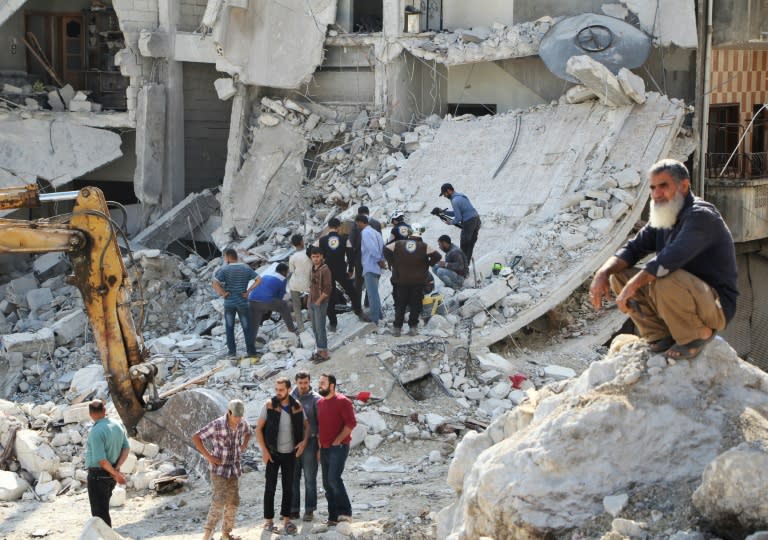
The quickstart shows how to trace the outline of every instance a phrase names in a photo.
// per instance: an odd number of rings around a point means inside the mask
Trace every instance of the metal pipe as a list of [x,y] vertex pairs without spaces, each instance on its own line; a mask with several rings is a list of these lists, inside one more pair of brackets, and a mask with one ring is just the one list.
[[39,195],[40,202],[54,202],[72,200],[76,199],[80,195],[80,191],[67,191],[63,192],[43,193]]

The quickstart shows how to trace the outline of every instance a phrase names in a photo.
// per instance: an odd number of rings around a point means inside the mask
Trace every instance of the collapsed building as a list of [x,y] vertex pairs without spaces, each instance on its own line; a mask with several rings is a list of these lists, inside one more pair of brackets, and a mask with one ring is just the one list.
[[[357,205],[365,202],[380,219],[399,207],[427,225],[427,243],[448,231],[429,213],[442,182],[449,180],[473,199],[484,218],[470,287],[458,293],[444,289],[445,311],[429,319],[423,334],[448,344],[403,347],[346,316],[330,346],[342,360],[373,354],[371,362],[396,374],[391,387],[374,386],[374,395],[391,396],[394,387],[419,394],[427,383],[443,398],[430,413],[409,418],[414,406],[378,405],[357,434],[362,472],[419,474],[424,463],[384,463],[375,454],[381,445],[436,443],[423,461],[446,473],[457,498],[440,516],[431,516],[439,535],[472,538],[518,527],[532,538],[561,531],[575,514],[584,530],[600,531],[598,496],[632,490],[631,484],[602,485],[569,515],[538,517],[521,490],[512,497],[498,524],[487,525],[475,496],[490,474],[465,456],[489,448],[494,460],[509,460],[503,446],[526,446],[523,431],[545,430],[570,403],[546,399],[565,390],[571,402],[624,385],[595,368],[568,385],[558,381],[581,372],[626,319],[617,311],[585,316],[580,286],[628,235],[641,217],[648,194],[644,171],[657,159],[671,156],[691,164],[697,192],[719,204],[737,242],[741,291],[737,317],[723,335],[741,357],[765,368],[766,335],[756,330],[764,317],[764,190],[766,57],[757,1],[746,8],[692,2],[513,2],[410,1],[298,0],[281,2],[137,0],[62,3],[56,10],[33,0],[0,7],[0,36],[10,49],[0,55],[0,182],[3,187],[37,181],[53,190],[96,184],[125,207],[124,225],[141,269],[148,316],[144,334],[170,389],[196,379],[232,395],[244,392],[252,415],[276,372],[294,370],[308,360],[313,337],[307,332],[298,341],[267,322],[268,350],[260,365],[217,365],[214,352],[223,348],[220,308],[207,289],[216,261],[205,261],[226,245],[238,246],[249,263],[265,264],[286,257],[292,231],[316,237],[330,217],[350,218]],[[18,400],[28,393],[42,406],[24,408],[25,416],[67,421],[56,446],[24,433],[23,441],[66,464],[59,473],[21,465],[38,498],[79,491],[76,450],[83,433],[82,418],[51,401],[106,394],[76,290],[63,282],[66,260],[38,257],[33,269],[5,258],[1,325],[4,335],[2,397]],[[510,352],[508,336],[532,331],[560,311],[567,320],[540,352],[548,359],[569,350],[581,360],[537,367],[532,350]],[[642,356],[604,361],[624,377],[658,376],[663,366]],[[141,463],[131,489],[141,492],[174,466]],[[692,483],[718,452],[712,446],[679,476]],[[489,427],[481,445],[468,436],[445,471],[457,435]],[[752,375],[733,384],[762,388],[764,380]],[[362,389],[357,371],[348,370],[347,389]],[[515,386],[505,378],[519,371],[531,382]],[[492,277],[495,262],[511,268],[504,277]],[[136,463],[148,456],[137,442]],[[166,250],[182,255],[184,262],[159,253]],[[15,421],[7,421],[0,438],[11,432]],[[394,538],[414,531],[389,529]],[[730,446],[760,437],[741,437]]]

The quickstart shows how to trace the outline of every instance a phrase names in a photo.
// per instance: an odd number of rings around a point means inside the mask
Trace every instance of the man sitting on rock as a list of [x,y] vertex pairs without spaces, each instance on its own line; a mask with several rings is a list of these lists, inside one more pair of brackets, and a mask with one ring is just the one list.
[[[667,357],[673,359],[690,359],[696,357],[734,315],[738,293],[735,251],[732,236],[715,206],[691,194],[689,171],[677,160],[665,159],[652,166],[649,172],[651,199],[649,223],[597,271],[590,287],[590,298],[594,308],[600,309],[603,297],[609,297],[609,287],[614,291],[618,308],[632,318],[641,336],[649,342],[651,351],[655,353],[666,352]],[[651,252],[656,254],[641,270],[632,266]]]
[[438,240],[439,248],[446,254],[444,260],[437,263],[433,268],[433,272],[445,285],[454,289],[461,289],[468,272],[468,264],[465,255],[456,245],[452,244],[451,238],[447,235],[441,235]]

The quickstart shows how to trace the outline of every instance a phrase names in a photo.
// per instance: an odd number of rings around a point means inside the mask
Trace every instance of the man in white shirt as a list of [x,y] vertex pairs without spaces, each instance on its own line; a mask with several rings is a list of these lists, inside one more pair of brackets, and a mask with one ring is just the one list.
[[294,234],[291,238],[291,243],[294,247],[296,251],[289,259],[288,263],[290,278],[288,285],[290,293],[293,310],[293,315],[299,332],[304,332],[304,321],[302,315],[302,295],[308,295],[310,287],[310,277],[312,265],[311,259],[307,255],[302,234]]

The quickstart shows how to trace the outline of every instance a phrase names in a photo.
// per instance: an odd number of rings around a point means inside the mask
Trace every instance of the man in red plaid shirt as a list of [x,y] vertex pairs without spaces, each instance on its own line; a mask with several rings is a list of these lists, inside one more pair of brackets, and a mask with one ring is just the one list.
[[244,418],[244,403],[240,400],[229,401],[227,414],[212,421],[193,435],[192,440],[196,448],[208,461],[211,474],[212,500],[205,527],[203,540],[209,540],[218,522],[223,516],[222,533],[222,540],[242,540],[237,536],[232,534],[236,512],[239,505],[239,478],[241,471],[240,455],[247,447],[252,429]]

